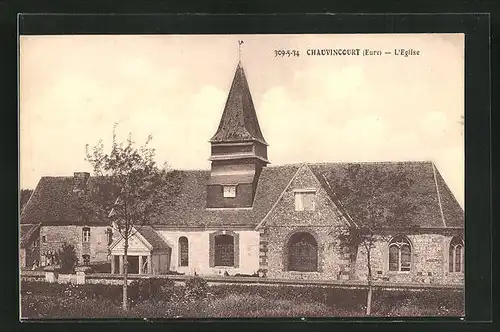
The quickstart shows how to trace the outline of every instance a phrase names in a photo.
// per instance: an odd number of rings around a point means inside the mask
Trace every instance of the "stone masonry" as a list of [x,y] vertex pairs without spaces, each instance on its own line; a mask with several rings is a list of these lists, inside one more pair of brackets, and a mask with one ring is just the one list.
[[[264,227],[265,231],[261,233],[261,264],[267,261],[267,266],[262,265],[261,269],[267,269],[267,276],[271,278],[310,279],[340,279],[341,269],[350,271],[349,261],[344,259],[336,240],[336,234],[346,229],[348,225],[314,175],[307,166],[303,166],[298,171],[295,177],[285,191],[275,207],[268,216]],[[318,245],[318,272],[307,272],[287,271],[287,243],[291,236],[298,232],[308,232],[314,237]],[[294,191],[302,189],[316,189],[315,211],[295,211],[295,204]]]
[[[55,252],[59,251],[64,243],[70,244],[75,247],[76,252],[79,263],[82,263],[82,254],[90,254],[90,262],[98,262],[107,261],[108,257],[108,243],[107,226],[90,226],[90,243],[83,243],[82,239],[84,226],[69,225],[47,226],[43,225],[40,230],[40,262],[42,262],[41,257],[45,252]],[[45,236],[45,243],[43,240]]]
[[[464,274],[460,272],[449,273],[449,245],[453,236],[446,234],[422,233],[420,234],[403,234],[409,239],[411,246],[411,270],[408,272],[401,272],[389,271],[388,256],[389,258],[388,245],[392,237],[391,235],[380,236],[371,252],[371,259],[372,275],[374,279],[392,282],[454,283],[463,283]],[[368,272],[366,250],[360,246],[357,253],[355,278],[361,280],[366,280]]]

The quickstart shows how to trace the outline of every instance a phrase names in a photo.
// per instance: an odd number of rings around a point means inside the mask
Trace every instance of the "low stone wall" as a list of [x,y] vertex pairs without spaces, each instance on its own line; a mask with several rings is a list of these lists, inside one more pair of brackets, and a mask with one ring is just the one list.
[[[224,277],[214,276],[207,276],[203,277],[209,285],[222,284],[268,285],[307,286],[319,286],[328,287],[351,288],[357,289],[360,288],[367,288],[368,285],[366,281],[358,280],[303,280],[277,279],[253,277],[244,277],[228,276]],[[447,285],[443,284],[406,283],[404,284],[381,281],[373,281],[372,284],[375,288],[389,289],[393,290],[404,289],[422,290],[431,289],[447,289],[464,290],[463,285],[451,284]],[[88,274],[86,277],[86,283],[123,284],[123,275],[109,274]],[[177,275],[158,275],[153,278],[167,279],[171,279],[177,284],[183,285],[187,279],[193,278],[191,276]],[[140,279],[151,278],[150,276],[144,275],[128,275],[129,282]]]
[[21,271],[21,280],[30,281],[43,281],[51,283],[63,283],[82,284],[86,284],[86,276],[85,272],[78,271],[74,274],[59,273],[57,270],[51,269],[53,270],[39,271]]
[[30,271],[22,271],[21,274],[20,279],[23,281],[44,281],[45,279],[45,272],[43,271],[34,271],[28,270]]
[[[277,279],[253,277],[241,277],[229,276],[225,277],[213,276],[206,276],[205,279],[209,285],[224,284],[258,285],[291,286],[314,286],[359,289],[366,289],[368,285],[366,281],[360,280],[303,280]],[[32,281],[37,280],[49,282],[84,284],[106,284],[123,285],[123,275],[117,274],[93,273],[87,274],[80,272],[71,275],[65,274],[59,274],[46,270],[43,279],[39,273],[30,273],[22,272],[21,279]],[[463,291],[464,286],[456,284],[437,284],[407,283],[403,284],[384,281],[372,281],[373,288],[392,290],[416,290],[414,291],[433,289],[448,289],[452,290]],[[191,276],[179,275],[158,275],[153,277],[148,275],[128,275],[128,284],[136,280],[152,278],[169,279],[173,280],[177,285],[184,285],[186,280],[192,278]]]

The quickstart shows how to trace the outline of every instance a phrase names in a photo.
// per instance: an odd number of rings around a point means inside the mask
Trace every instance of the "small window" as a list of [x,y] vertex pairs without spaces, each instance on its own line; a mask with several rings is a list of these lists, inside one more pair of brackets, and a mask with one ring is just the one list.
[[89,227],[85,227],[84,229],[83,227],[82,233],[83,231],[82,242],[90,242],[90,229]]
[[90,265],[90,255],[86,254],[84,255],[82,255],[83,263],[83,265]]
[[179,266],[188,266],[189,264],[189,256],[188,239],[185,237],[180,237],[179,240]]
[[406,272],[410,271],[411,265],[411,249],[410,244],[407,238],[402,236],[397,236],[390,241],[389,248],[389,270],[391,271]]
[[449,256],[449,272],[464,272],[463,255],[464,257],[464,245],[462,239],[459,237],[455,237],[450,241]]
[[46,243],[46,236],[42,236],[42,243]]
[[298,191],[296,192],[295,193],[295,210],[298,211],[311,211],[315,210],[315,198],[316,194],[315,191]]
[[234,185],[230,185],[232,186],[224,186],[223,189],[223,197],[228,198],[232,198],[236,197],[236,186]]

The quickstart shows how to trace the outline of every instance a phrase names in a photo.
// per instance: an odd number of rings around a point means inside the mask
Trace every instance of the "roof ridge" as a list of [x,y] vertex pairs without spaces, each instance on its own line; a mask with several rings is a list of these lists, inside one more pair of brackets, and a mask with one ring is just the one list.
[[343,161],[321,162],[302,162],[282,164],[271,164],[266,167],[273,168],[291,166],[300,166],[304,165],[313,166],[332,165],[341,164],[397,164],[426,164],[430,163],[433,164],[433,161],[429,160],[403,160],[399,161]]
[[321,165],[342,164],[412,164],[410,163],[418,164],[422,164],[433,163],[433,161],[429,160],[394,160],[392,161],[342,161],[320,162],[308,162],[305,164],[312,165]]
[[71,179],[74,177],[72,176],[66,175],[56,176],[50,175],[48,176],[43,176],[39,177],[42,179],[44,178],[53,179]]
[[287,164],[281,164],[279,165],[275,164],[271,164],[267,166],[266,167],[266,168],[270,168],[287,167],[299,167],[305,164],[303,163],[291,163]]

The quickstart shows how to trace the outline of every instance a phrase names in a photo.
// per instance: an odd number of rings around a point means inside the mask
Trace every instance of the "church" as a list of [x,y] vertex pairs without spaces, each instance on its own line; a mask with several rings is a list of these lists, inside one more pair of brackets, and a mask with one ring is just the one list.
[[[377,229],[381,235],[370,250],[372,278],[392,282],[413,283],[464,284],[464,213],[433,162],[305,163],[275,166],[270,164],[272,157],[267,154],[268,143],[262,133],[243,66],[239,61],[217,131],[211,138],[210,170],[179,170],[180,192],[174,199],[173,206],[165,207],[162,214],[139,229],[130,240],[128,252],[128,272],[134,274],[164,274],[175,273],[204,276],[250,275],[266,278],[330,280],[367,280],[367,252],[363,247],[347,248],[337,246],[338,235],[365,224],[366,220],[356,220],[352,205],[346,204],[356,192],[345,193],[338,190],[336,183],[353,169],[368,173],[403,174],[410,184],[401,195],[401,199],[411,198],[419,210],[415,218],[406,228],[393,221],[398,219],[398,211],[394,211],[394,216],[380,221]],[[111,226],[104,221],[93,225],[72,221],[69,201],[91,177],[88,173],[75,173],[75,177],[43,177],[21,214],[21,252],[28,267],[34,259],[45,263],[44,254],[68,239],[76,246],[79,257],[85,262],[109,260],[112,273],[118,274],[123,271],[123,240],[112,236]]]

